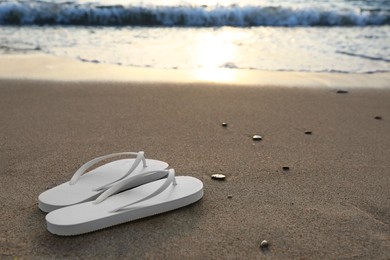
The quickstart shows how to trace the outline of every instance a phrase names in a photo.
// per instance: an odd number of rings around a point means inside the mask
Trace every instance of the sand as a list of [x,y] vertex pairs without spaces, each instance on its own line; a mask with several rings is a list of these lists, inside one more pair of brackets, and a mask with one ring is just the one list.
[[[1,182],[0,257],[41,258],[92,258],[207,259],[252,259],[268,257],[278,259],[390,259],[390,88],[351,88],[347,94],[337,94],[334,88],[252,87],[205,83],[175,83],[43,80],[29,79],[0,79],[0,174]],[[192,175],[203,181],[205,194],[201,201],[185,208],[76,237],[58,237],[46,231],[45,214],[37,208],[37,196],[48,188],[69,180],[75,170],[85,162],[98,156],[114,152],[144,150],[147,157],[167,161],[179,175]],[[226,174],[226,181],[213,180],[210,176],[216,173]],[[259,249],[262,240],[270,242],[267,250]],[[262,141],[254,142],[251,137],[255,134],[263,135]],[[287,172],[281,169],[285,166],[291,167]],[[311,135],[304,134],[305,130],[313,131]],[[223,121],[228,123],[227,127],[220,126]]]
[[388,88],[390,80],[390,72],[367,74],[328,73],[306,72],[269,71],[222,69],[171,70],[163,69],[130,67],[107,64],[82,62],[68,57],[59,57],[41,54],[17,54],[13,55],[0,55],[0,78],[5,79],[25,79],[82,82],[89,81],[109,82],[164,83],[186,84],[191,83],[220,83],[254,87],[265,86],[292,87],[319,88],[335,88],[339,87],[348,88]]

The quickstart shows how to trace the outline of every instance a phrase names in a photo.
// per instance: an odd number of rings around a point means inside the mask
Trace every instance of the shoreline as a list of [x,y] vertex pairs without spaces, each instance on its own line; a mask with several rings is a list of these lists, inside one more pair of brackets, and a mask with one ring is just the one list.
[[356,88],[385,89],[390,88],[390,72],[366,74],[326,73],[310,72],[288,72],[266,71],[231,69],[216,69],[180,70],[130,67],[108,64],[98,64],[80,61],[72,58],[38,54],[24,54],[22,55],[14,54],[12,55],[0,55],[0,79],[12,79],[62,81],[90,81],[148,83],[165,83],[188,84],[200,83],[209,84],[225,84],[241,86],[257,86],[319,88]]

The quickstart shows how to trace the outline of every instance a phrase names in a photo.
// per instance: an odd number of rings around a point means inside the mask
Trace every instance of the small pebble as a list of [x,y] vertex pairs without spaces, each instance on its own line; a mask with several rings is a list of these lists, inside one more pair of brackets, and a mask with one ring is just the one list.
[[290,167],[286,166],[284,166],[281,168],[285,171],[291,170],[290,169]]
[[303,132],[308,135],[311,135],[312,133],[312,131],[306,130]]
[[263,240],[260,245],[261,248],[267,248],[269,245],[268,241],[264,240]]
[[340,89],[336,91],[338,94],[344,94],[348,93],[348,90],[342,89]]
[[227,177],[226,176],[222,174],[213,174],[211,177],[212,179],[223,180]]
[[259,135],[255,135],[251,138],[255,141],[259,141],[262,140],[262,136]]
[[378,120],[381,120],[383,118],[380,116],[375,116],[374,118]]
[[227,127],[228,124],[226,122],[222,122],[222,126],[225,127]]
[[226,196],[230,199],[234,196],[231,195]]

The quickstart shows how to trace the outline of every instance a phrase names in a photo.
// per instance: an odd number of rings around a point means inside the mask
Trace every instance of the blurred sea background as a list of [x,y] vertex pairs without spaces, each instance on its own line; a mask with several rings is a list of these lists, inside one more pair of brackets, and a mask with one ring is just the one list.
[[187,1],[173,0],[154,1],[150,0],[140,1],[121,0],[101,1],[44,0],[18,1],[0,0],[0,54],[20,54],[45,53],[51,55],[69,57],[86,62],[117,64],[122,66],[145,67],[164,69],[214,69],[218,68],[278,71],[334,72],[345,73],[370,73],[390,71],[390,0],[247,0],[205,1],[191,0]]

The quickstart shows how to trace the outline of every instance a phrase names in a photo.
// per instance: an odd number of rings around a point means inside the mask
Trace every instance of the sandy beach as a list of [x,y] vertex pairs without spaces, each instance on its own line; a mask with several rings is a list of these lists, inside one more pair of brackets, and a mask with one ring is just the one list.
[[[11,79],[2,76],[0,83],[0,158],[1,194],[0,257],[5,258],[62,258],[199,259],[256,259],[261,258],[290,259],[390,259],[390,90],[383,79],[378,88],[349,88],[347,94],[338,94],[334,85],[314,87],[273,87],[266,85],[239,86],[230,83],[180,82],[105,81],[50,79],[17,76]],[[147,157],[167,161],[177,174],[197,177],[204,182],[204,198],[196,204],[174,211],[76,237],[57,237],[46,230],[45,215],[37,206],[38,195],[45,190],[68,180],[82,164],[95,157],[115,152],[144,150]],[[228,176],[224,181],[213,180],[210,176],[216,172]],[[259,249],[262,240],[270,242],[267,249]],[[251,140],[256,133],[264,138],[260,141]],[[221,122],[227,122],[228,127],[222,127]]]

